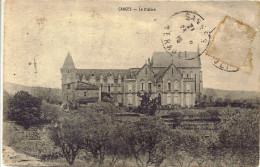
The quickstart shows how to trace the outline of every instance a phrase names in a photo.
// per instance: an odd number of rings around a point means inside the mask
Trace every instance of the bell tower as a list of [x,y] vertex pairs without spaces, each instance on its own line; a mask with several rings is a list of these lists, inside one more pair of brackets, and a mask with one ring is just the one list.
[[61,69],[59,70],[61,70],[62,78],[62,85],[70,83],[74,81],[75,79],[75,75],[76,69],[72,58],[69,52],[68,52],[67,56]]
[[62,89],[62,96],[63,102],[71,101],[72,96],[71,91],[73,84],[76,80],[76,69],[72,57],[69,52],[68,53],[63,65],[60,70],[62,75],[62,79],[61,83]]

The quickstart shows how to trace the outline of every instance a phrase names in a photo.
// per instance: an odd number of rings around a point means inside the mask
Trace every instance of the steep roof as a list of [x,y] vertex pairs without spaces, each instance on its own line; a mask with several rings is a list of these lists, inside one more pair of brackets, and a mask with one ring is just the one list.
[[131,73],[129,69],[77,69],[77,73],[81,76],[79,77],[83,77],[84,74],[87,78],[91,76],[92,76],[92,73],[96,78],[100,78],[100,76],[103,76],[105,78],[109,77],[110,73],[113,77],[118,77],[120,73],[121,78],[122,77],[126,74],[128,78],[129,77],[131,76]]
[[181,75],[180,69],[179,71],[173,63],[171,63],[168,67],[163,69],[158,73],[156,78],[159,79],[161,79],[164,75],[170,68],[170,67],[174,67],[175,70]]
[[99,90],[99,87],[94,85],[88,84],[89,83],[78,82],[76,86],[76,90]]
[[[200,57],[195,58],[190,60],[186,60],[185,57],[178,58],[177,56],[171,56],[169,53],[165,52],[154,52],[152,56],[151,64],[152,68],[161,67],[168,67],[173,61],[173,63],[177,68],[180,67],[201,67],[200,58]],[[188,52],[186,53],[187,57],[195,57],[199,54],[196,52]]]
[[67,56],[63,65],[62,68],[75,68],[75,66],[72,58],[69,52],[68,52]]

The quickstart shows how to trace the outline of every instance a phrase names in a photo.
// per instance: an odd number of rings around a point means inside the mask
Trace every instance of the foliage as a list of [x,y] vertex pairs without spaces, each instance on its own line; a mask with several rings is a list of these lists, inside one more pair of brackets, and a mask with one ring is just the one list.
[[41,109],[41,113],[42,113],[41,117],[42,119],[45,123],[49,123],[53,122],[58,119],[58,115],[60,114],[60,110],[61,110],[59,105],[47,103],[44,99],[42,102]]
[[41,100],[38,98],[34,97],[27,92],[23,91],[19,91],[21,92],[17,92],[9,101],[9,105],[10,111],[8,114],[8,118],[11,120],[16,122],[17,124],[22,126],[27,129],[31,126],[33,126],[41,124],[41,109],[40,111],[41,104]]
[[32,95],[41,99],[41,100],[45,100],[47,103],[54,104],[61,104],[61,92],[59,90],[50,88],[37,87],[33,87],[35,88],[32,88]]
[[59,123],[52,127],[50,127],[50,138],[55,144],[57,146],[61,148],[64,156],[69,164],[73,165],[74,162],[76,157],[83,146],[83,142],[84,140],[83,135],[84,123],[85,125],[84,119],[80,119],[83,118],[78,116],[79,115],[74,115],[74,119],[71,119],[70,115],[65,115],[64,117],[60,118]]
[[259,143],[259,112],[258,110],[244,109],[237,109],[227,108],[227,110],[222,111],[220,116],[221,120],[220,127],[220,136],[219,134],[221,144],[225,147],[235,147],[233,148],[242,147],[253,147],[258,145]]
[[10,111],[8,104],[8,102],[11,97],[12,96],[7,93],[9,92],[3,91],[3,118],[4,120],[8,120],[8,114]]
[[138,92],[137,94],[141,99],[141,103],[136,110],[137,112],[145,114],[152,115],[152,116],[155,115],[155,112],[157,108],[157,99],[155,98],[156,99],[151,99],[151,93],[149,92],[144,92],[142,93]]
[[169,137],[168,133],[170,133],[170,131],[169,127],[165,125],[162,121],[156,118],[151,118],[147,117],[139,120],[135,122],[129,122],[128,125],[128,131],[126,137],[125,142],[128,146],[130,149],[131,153],[134,157],[138,166],[147,166],[150,164],[155,164],[156,166],[160,166],[160,164],[164,161],[166,154],[166,150],[168,145],[171,140]]

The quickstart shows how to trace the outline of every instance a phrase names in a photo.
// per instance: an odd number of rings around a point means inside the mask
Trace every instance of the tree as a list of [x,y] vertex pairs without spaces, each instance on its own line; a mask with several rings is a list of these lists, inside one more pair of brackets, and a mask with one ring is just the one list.
[[222,98],[217,98],[215,102],[215,107],[219,107],[223,106],[223,102]]
[[226,95],[225,99],[224,100],[224,104],[225,106],[229,106],[231,103],[232,102],[231,97],[230,95]]
[[205,93],[205,94],[208,98],[208,101],[211,106],[212,104],[215,100],[216,96],[216,94],[215,90],[211,89],[207,89]]
[[8,115],[8,118],[13,121],[22,126],[26,129],[32,126],[38,125],[42,123],[41,116],[41,109],[40,111],[41,104],[41,100],[38,98],[34,97],[27,92],[23,91],[18,91],[9,101],[9,105],[10,111]]
[[137,94],[141,99],[141,103],[139,107],[137,109],[138,112],[144,113],[150,115],[155,115],[155,112],[157,108],[157,99],[155,98],[156,99],[151,99],[151,94],[150,92],[146,92],[142,93],[138,92]]
[[56,125],[51,126],[50,129],[50,139],[54,142],[56,146],[60,147],[64,156],[69,164],[73,165],[77,155],[78,155],[80,150],[83,149],[84,143],[84,128],[88,128],[86,124],[85,119],[78,114],[67,112],[68,113],[63,113],[63,116],[59,118]]
[[169,127],[162,122],[162,120],[155,118],[151,118],[147,117],[140,120],[127,123],[128,125],[127,134],[125,139],[125,143],[127,144],[130,149],[131,153],[135,159],[137,166],[147,166],[151,164],[155,164],[155,166],[160,166],[160,164],[164,161],[166,154],[167,144],[172,140],[167,136],[170,131]]
[[[228,155],[232,156],[229,159],[233,158],[233,161],[229,160],[225,162],[229,166],[233,165],[237,167],[237,163],[243,163],[239,165],[246,166],[250,166],[253,162],[253,166],[258,163],[258,159],[259,133],[259,111],[250,109],[235,109],[230,107],[225,110],[221,112],[220,118],[221,118],[219,137],[219,143],[220,141],[219,149],[221,150],[221,154],[224,158]],[[238,162],[237,157],[242,161]],[[249,161],[245,160],[249,158]]]
[[51,88],[38,87],[34,87],[33,89],[32,87],[32,95],[41,99],[41,100],[45,100],[47,103],[56,104],[61,104],[61,94],[60,90]]
[[128,132],[128,124],[123,123],[119,122],[116,122],[114,125],[109,128],[109,139],[106,144],[105,149],[106,147],[106,154],[109,156],[111,156],[111,159],[110,166],[115,166],[116,163],[121,159],[125,160],[132,155],[129,147],[126,143],[125,145],[125,140],[128,136],[126,135],[128,135],[127,130]]
[[47,103],[44,99],[42,102],[41,109],[42,117],[41,115],[42,120],[46,123],[50,123],[53,122],[58,119],[58,114],[59,116],[60,112],[61,109],[59,105]]

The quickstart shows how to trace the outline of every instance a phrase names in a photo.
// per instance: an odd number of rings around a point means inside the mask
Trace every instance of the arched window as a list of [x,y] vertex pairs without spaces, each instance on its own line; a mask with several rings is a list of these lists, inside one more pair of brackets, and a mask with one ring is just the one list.
[[179,90],[179,83],[176,79],[176,81],[174,81],[174,89],[175,91]]
[[171,81],[168,81],[167,84],[167,90],[170,91],[171,89]]
[[152,82],[150,80],[148,83],[148,91],[152,91]]
[[145,90],[145,86],[144,82],[141,82],[140,85],[140,89],[141,91]]

